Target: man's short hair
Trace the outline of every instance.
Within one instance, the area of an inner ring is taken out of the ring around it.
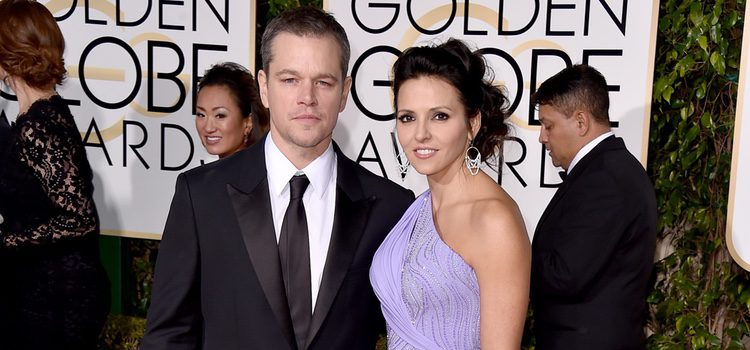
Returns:
[[[564,69],[542,83],[531,99],[534,106],[546,105],[553,106],[569,117],[577,110],[583,110],[589,112],[595,121],[609,126],[609,97],[605,78],[597,69],[587,65],[579,64]]]
[[[299,36],[323,37],[330,34],[336,41],[340,47],[341,54],[340,61],[343,78],[347,75],[349,61],[351,53],[350,45],[345,30],[336,20],[331,14],[317,8],[305,6],[291,9],[285,11],[270,21],[262,35],[261,48],[262,63],[264,71],[268,72],[268,67],[270,62],[273,58],[272,53],[272,45],[275,38],[282,33],[289,33]]]

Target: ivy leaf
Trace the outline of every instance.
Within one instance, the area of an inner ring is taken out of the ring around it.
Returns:
[[[705,51],[707,51],[707,37],[704,35],[703,35],[699,37],[698,42],[700,47]]]
[[[662,95],[663,99],[667,102],[670,102],[671,96],[675,89],[670,86],[667,86],[663,92]]]
[[[690,7],[690,12],[689,17],[691,21],[694,25],[698,26],[701,24],[703,17],[702,9],[701,7],[701,3],[697,2],[694,2]]]
[[[704,112],[701,117],[701,124],[704,128],[708,129],[712,128],[713,122],[710,113],[706,112]]]
[[[736,11],[732,11],[729,16],[726,22],[726,24],[728,27],[732,27],[737,23],[738,17],[738,12]]]
[[[668,84],[668,78],[665,76],[663,76],[658,79],[654,85],[654,95],[657,96],[661,96],[663,92]]]
[[[706,90],[706,86],[705,81],[697,87],[695,91],[695,96],[698,100],[702,100],[705,96]]]
[[[714,51],[710,56],[710,62],[711,64],[718,74],[724,74],[725,68],[725,61],[723,57],[716,51]]]
[[[700,127],[697,125],[695,125],[687,132],[684,143],[690,144],[698,135],[700,131]]]

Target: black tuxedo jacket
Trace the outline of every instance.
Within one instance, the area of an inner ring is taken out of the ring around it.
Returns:
[[[578,162],[550,201],[537,226],[532,242],[532,262],[531,295],[534,314],[536,339],[539,350],[558,349],[645,349],[644,329],[646,310],[646,296],[654,259],[656,228],[656,207],[653,187],[641,164],[628,152],[622,139],[612,136],[604,140]]]
[[[146,331],[141,350],[213,349],[222,350],[247,349],[296,349],[280,266],[270,204],[263,141],[230,157],[183,173],[177,178],[176,189],[160,246]],[[377,300],[370,286],[368,273],[374,253],[386,235],[415,198],[412,192],[371,173],[349,159],[335,146],[337,157],[337,193],[332,236],[308,338],[308,349],[373,349],[378,333],[384,330],[384,324]]]

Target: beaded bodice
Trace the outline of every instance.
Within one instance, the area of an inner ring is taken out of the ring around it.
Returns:
[[[480,349],[479,329],[479,286],[473,269],[454,251],[442,240],[437,231],[433,220],[431,199],[429,195],[422,198],[423,203],[406,249],[401,277],[402,287],[402,298],[409,311],[412,324],[420,332],[431,339],[443,349]],[[414,349],[404,341],[389,327],[388,332],[388,349]]]

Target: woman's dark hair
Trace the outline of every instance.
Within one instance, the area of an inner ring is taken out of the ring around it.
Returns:
[[[252,74],[244,67],[236,63],[230,62],[223,62],[214,65],[206,71],[198,84],[198,91],[208,86],[222,86],[227,88],[233,99],[239,107],[243,118],[253,117],[253,126],[252,131],[247,140],[248,146],[260,139],[268,130],[269,126],[269,117],[266,109],[261,103],[255,80]]]
[[[21,79],[31,87],[39,89],[51,89],[64,80],[66,73],[63,57],[65,42],[64,38],[53,16],[44,5],[35,1],[23,0],[2,0],[0,4],[0,50],[0,66],[10,75]]]
[[[444,43],[436,46],[413,47],[405,50],[393,66],[393,82],[394,104],[398,111],[398,92],[403,83],[408,80],[423,77],[439,78],[453,86],[458,93],[461,101],[465,108],[467,118],[473,118],[479,112],[481,116],[481,127],[473,139],[474,146],[478,148],[481,153],[481,160],[484,162],[497,152],[502,158],[502,148],[505,137],[508,133],[509,128],[505,121],[509,116],[507,110],[508,98],[499,87],[492,85],[493,76],[482,55],[471,51],[464,42],[452,38]],[[471,127],[467,119],[467,128]]]

